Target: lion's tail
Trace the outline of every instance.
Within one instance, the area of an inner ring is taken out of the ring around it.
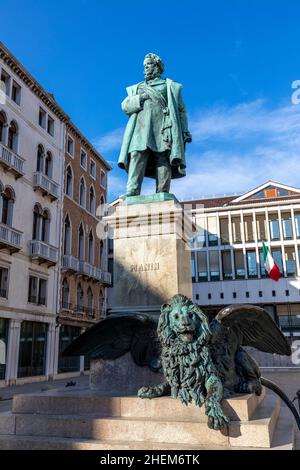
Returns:
[[[275,383],[261,376],[260,380],[262,385],[263,385],[277,394],[285,403],[288,407],[292,413],[296,421],[299,431],[300,429],[300,416],[296,408],[289,398],[287,396]]]

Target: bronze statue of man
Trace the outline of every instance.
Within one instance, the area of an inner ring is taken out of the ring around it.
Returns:
[[[150,53],[145,56],[144,63],[144,73],[145,81],[126,88],[128,95],[122,103],[122,110],[130,117],[126,127],[118,163],[119,167],[126,170],[128,174],[128,181],[125,196],[139,195],[144,176],[154,178],[156,182],[156,193],[169,192],[171,179],[185,176],[185,144],[192,140],[188,127],[187,116],[181,94],[182,85],[170,79],[165,79],[161,76],[164,71],[164,64],[158,55]]]

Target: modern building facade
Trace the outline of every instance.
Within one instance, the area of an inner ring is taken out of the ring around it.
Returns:
[[[264,184],[242,195],[187,201],[183,203],[192,209],[193,218],[197,228],[192,251],[192,273],[194,301],[212,315],[226,305],[237,303],[250,303],[264,307],[287,335],[300,336],[300,189],[269,181]],[[263,240],[268,247],[281,272],[281,277],[277,283],[269,278],[264,267],[262,248]]]
[[[73,319],[74,309],[66,308],[66,303],[83,306],[80,310],[81,322],[77,323],[79,333],[99,317],[99,311],[100,287],[107,284],[110,275],[104,276],[106,251],[103,247],[102,263],[103,269],[99,271],[99,243],[96,234],[96,209],[101,201],[106,201],[106,186],[108,165],[79,131],[51,94],[47,93],[5,46],[0,42],[0,354],[0,386],[28,381],[54,378],[60,371],[59,347],[70,340],[70,335],[62,333],[70,315]],[[73,300],[75,287],[70,280],[70,262],[74,268],[73,255],[78,258],[76,276],[82,276],[82,287],[87,297],[83,304]],[[82,171],[86,187],[86,207],[81,207],[79,203],[79,178],[78,173],[81,149],[86,152],[87,168]],[[73,173],[73,192],[71,196],[65,195],[65,172],[69,167]],[[84,253],[77,257],[78,247],[75,232],[79,230],[76,224],[81,225],[84,235]],[[64,234],[67,215],[71,229],[67,242]],[[62,285],[64,281],[69,283],[70,297],[67,297]],[[100,313],[104,316],[106,295],[102,288],[103,300]],[[73,139],[74,155],[70,154],[70,135]],[[82,358],[79,364],[82,372],[84,367]],[[94,245],[92,249],[91,235]],[[94,190],[94,202],[92,196]]]

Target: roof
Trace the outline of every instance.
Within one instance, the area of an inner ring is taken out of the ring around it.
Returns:
[[[0,40],[0,57],[6,64],[23,82],[34,94],[38,96],[43,103],[49,108],[51,112],[59,118],[65,124],[67,128],[71,129],[75,134],[86,146],[93,154],[94,156],[98,157],[108,170],[112,169],[108,163],[94,147],[90,142],[75,125],[63,109],[54,98],[53,94],[46,91],[40,84],[27,70],[12,53],[8,50],[4,44]]]

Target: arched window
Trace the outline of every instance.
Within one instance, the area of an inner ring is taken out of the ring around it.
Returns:
[[[89,198],[89,210],[94,216],[95,214],[95,196],[93,186],[90,187]]]
[[[7,123],[5,113],[1,112],[0,112],[0,142],[5,143],[5,133],[6,121]]]
[[[71,225],[70,220],[68,214],[65,219],[64,228],[64,255],[70,255],[71,253]]]
[[[106,316],[105,315],[105,299],[104,290],[101,288],[100,287],[99,294],[99,313],[100,317]]]
[[[70,164],[67,168],[66,173],[66,181],[65,190],[66,194],[70,197],[73,197],[73,176],[71,167]]]
[[[47,243],[49,242],[50,234],[50,214],[48,210],[44,210],[43,212],[42,219],[42,236],[41,241],[43,241]]]
[[[100,242],[100,246],[99,261],[99,265],[100,269],[104,270],[103,269],[104,263],[104,244],[102,239]]]
[[[67,280],[66,277],[63,281],[62,286],[62,308],[67,309],[69,309],[69,285]]]
[[[84,232],[82,224],[80,224],[78,235],[78,257],[80,261],[84,260]]]
[[[42,145],[38,145],[37,156],[37,172],[43,172],[44,170],[44,149]]]
[[[50,178],[52,178],[52,155],[50,151],[48,151],[46,155],[45,164],[45,175],[49,177]]]
[[[83,290],[80,283],[77,286],[77,311],[82,312],[83,312],[83,305],[84,295]]]
[[[83,178],[80,179],[79,192],[79,204],[83,207],[85,208],[86,206],[86,190],[85,183]]]
[[[12,226],[13,212],[13,208],[15,197],[13,190],[11,188],[7,187],[1,194],[1,222],[7,225]]]
[[[9,148],[15,152],[17,152],[18,144],[17,139],[18,141],[18,131],[16,123],[13,121],[12,121],[9,128],[8,133],[8,145],[7,143],[8,148]]]
[[[88,262],[91,264],[95,263],[94,262],[94,240],[92,232],[92,230],[89,235],[89,247]]]
[[[93,293],[91,287],[89,287],[87,291],[87,296],[88,308],[88,312],[91,313],[93,312]]]
[[[34,212],[33,223],[33,240],[40,240],[41,236],[41,230],[42,214],[43,212],[41,207],[39,204],[35,204],[33,214]]]

